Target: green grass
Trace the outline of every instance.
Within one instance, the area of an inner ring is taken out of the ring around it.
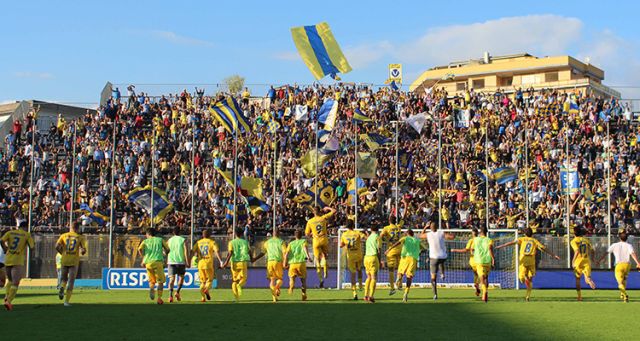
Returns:
[[[277,304],[271,303],[269,290],[245,288],[242,300],[239,304],[232,303],[232,295],[229,289],[212,290],[213,302],[199,303],[198,291],[184,291],[183,302],[158,306],[149,300],[146,291],[125,291],[75,290],[70,309],[63,307],[53,289],[24,289],[19,290],[12,312],[0,311],[0,335],[8,340],[77,339],[82,338],[120,340],[159,339],[214,339],[218,340],[295,339],[353,340],[358,339],[416,340],[435,339],[538,339],[553,340],[566,339],[597,340],[638,338],[635,326],[640,319],[640,291],[630,291],[632,302],[627,304],[620,302],[617,291],[584,291],[584,302],[576,302],[574,290],[534,290],[532,302],[523,301],[524,291],[504,290],[491,290],[489,304],[479,302],[470,289],[440,289],[438,302],[431,300],[431,289],[415,289],[411,291],[409,304],[401,304],[401,293],[388,297],[388,290],[377,290],[377,304],[351,301],[351,291],[323,290],[309,290],[309,301],[301,303],[298,289],[291,297],[284,291],[282,300]]]

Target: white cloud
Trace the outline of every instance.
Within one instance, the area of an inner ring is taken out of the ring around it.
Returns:
[[[214,45],[212,42],[207,41],[181,35],[171,31],[153,30],[148,32],[151,36],[174,44],[194,46],[199,46],[210,47]]]
[[[440,27],[430,29],[422,36],[414,41],[399,45],[397,49],[393,49],[395,58],[410,63],[445,63],[455,60],[462,60],[481,57],[483,52],[487,51],[494,55],[528,52],[540,55],[551,55],[563,53],[580,38],[583,25],[579,19],[552,15],[529,15],[531,16],[507,17],[478,23]]]
[[[301,59],[298,53],[293,51],[280,51],[282,52],[277,52],[272,55],[273,58],[278,60],[291,61],[301,60]]]
[[[376,43],[365,44],[354,46],[348,46],[344,49],[344,53],[351,66],[355,69],[364,68],[380,59],[390,52],[393,48],[393,46],[388,40]]]
[[[52,79],[54,78],[53,74],[46,72],[38,72],[24,71],[20,71],[18,72],[14,72],[14,76],[18,78],[40,79]]]

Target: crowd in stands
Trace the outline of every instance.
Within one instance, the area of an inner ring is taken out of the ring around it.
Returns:
[[[358,224],[384,226],[396,212],[395,197],[396,160],[399,164],[399,212],[408,226],[421,227],[428,221],[441,219],[444,228],[466,228],[487,223],[493,228],[523,228],[527,223],[525,204],[528,200],[528,224],[538,233],[565,234],[567,209],[571,224],[583,225],[590,234],[605,234],[609,223],[614,230],[625,226],[640,231],[640,157],[638,141],[640,134],[629,109],[613,98],[602,98],[585,91],[516,89],[485,93],[471,89],[457,97],[438,88],[419,93],[345,84],[336,85],[286,86],[270,89],[264,97],[251,97],[246,89],[236,96],[252,130],[238,135],[238,175],[261,178],[269,211],[253,214],[238,200],[237,223],[258,236],[272,229],[272,209],[276,207],[276,225],[287,232],[301,226],[311,214],[309,207],[292,200],[312,186],[315,179],[305,177],[300,160],[316,144],[316,118],[319,107],[329,98],[339,102],[338,121],[331,134],[340,141],[340,149],[319,167],[319,180],[334,187],[337,199],[330,205],[338,209],[333,226],[342,225],[356,213],[348,198],[347,180],[354,176],[355,136],[374,132],[392,141],[378,148],[359,140],[358,150],[373,153],[377,160],[376,176],[364,180],[365,190],[360,192]],[[125,198],[132,189],[154,183],[176,207],[156,226],[164,230],[174,226],[190,229],[193,204],[196,231],[207,226],[218,234],[227,233],[232,225],[233,192],[216,169],[224,171],[234,169],[234,138],[212,115],[208,107],[226,94],[207,94],[203,89],[155,98],[130,87],[125,97],[115,90],[108,104],[77,119],[66,120],[63,114],[50,129],[33,133],[37,110],[14,122],[12,132],[5,137],[0,153],[0,225],[9,226],[28,218],[31,199],[31,225],[33,231],[56,232],[66,227],[72,207],[87,231],[108,231],[110,222],[98,223],[79,208],[82,203],[108,218],[115,206],[115,233],[138,233],[151,224],[145,213]],[[559,187],[560,168],[569,165],[578,169],[581,190],[567,197]],[[485,180],[487,168],[511,167],[517,170],[517,180],[502,184]],[[409,117],[423,112],[428,119],[420,132],[402,121]],[[282,175],[273,182],[274,141],[282,168]],[[352,119],[356,108],[373,120],[355,125]],[[296,120],[295,106],[306,106],[309,118]],[[394,121],[400,121],[397,159]],[[441,172],[438,176],[438,140],[441,136]],[[278,122],[279,130],[270,132],[270,122]],[[72,204],[72,182],[77,196]],[[28,189],[33,172],[33,192]]]

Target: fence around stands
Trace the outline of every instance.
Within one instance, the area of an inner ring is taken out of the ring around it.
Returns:
[[[34,235],[36,245],[30,256],[30,278],[56,278],[55,255],[55,244],[59,235]],[[86,255],[82,257],[79,273],[79,278],[101,278],[103,268],[108,266],[109,237],[106,233],[102,235],[87,235],[88,251]],[[113,267],[120,268],[137,268],[142,267],[140,258],[136,250],[145,236],[140,235],[118,235],[114,237],[112,254],[113,258]],[[560,256],[560,260],[556,260],[545,253],[538,254],[538,269],[563,270],[569,269],[567,257],[571,257],[567,248],[567,237],[550,236],[536,236],[552,253]],[[608,243],[607,237],[599,236],[589,238],[595,249],[594,259],[599,260],[606,252]],[[333,236],[330,241],[328,260],[328,265],[334,269],[337,265],[337,237]],[[219,246],[221,258],[226,256],[227,244],[229,237],[225,236],[215,236],[214,238]],[[253,254],[260,253],[260,246],[266,237],[256,237],[252,245]],[[592,264],[594,269],[611,269],[605,256],[604,261]],[[265,267],[265,257],[249,266],[253,267]],[[637,250],[640,245],[640,238],[634,238],[630,241]],[[465,243],[460,243],[462,248]],[[459,266],[465,267],[466,263]]]

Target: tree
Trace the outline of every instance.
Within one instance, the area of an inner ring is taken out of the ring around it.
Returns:
[[[235,94],[239,93],[243,88],[244,86],[245,78],[240,76],[236,74],[228,77],[224,79],[224,82],[228,89],[230,93]]]

